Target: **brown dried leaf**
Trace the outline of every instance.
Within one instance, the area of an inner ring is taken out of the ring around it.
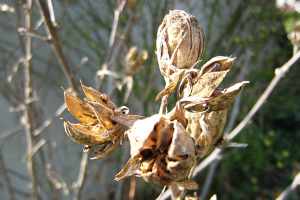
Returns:
[[[89,102],[93,111],[99,122],[100,123],[107,129],[111,129],[117,124],[111,120],[111,117],[113,114],[115,112],[106,105],[101,103],[95,102]]]
[[[194,139],[197,146],[197,156],[202,157],[206,156],[209,152],[215,148],[215,146],[218,142],[223,136],[223,131],[227,118],[227,114],[228,110],[227,109],[225,110],[218,111],[214,111],[207,113],[193,113],[187,112],[186,114],[189,120],[187,130]]]
[[[187,179],[188,176],[192,167],[195,163],[196,158],[195,157],[195,145],[193,139],[189,136],[185,130],[185,129],[179,122],[175,121],[173,122],[174,126],[174,131],[172,141],[169,147],[166,162],[167,162],[166,169],[171,173],[172,177],[173,180],[177,181],[181,181]]]
[[[188,120],[186,118],[183,107],[182,107],[180,102],[181,101],[177,102],[175,106],[170,112],[166,114],[167,119],[169,119],[171,121],[177,120],[179,122],[185,127],[187,126]]]
[[[124,126],[129,128],[133,126],[133,125],[136,121],[144,118],[144,116],[137,115],[125,114],[119,114],[111,116],[111,119],[116,122]]]

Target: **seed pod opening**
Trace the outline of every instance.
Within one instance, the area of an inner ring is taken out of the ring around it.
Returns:
[[[183,11],[179,10],[172,10],[164,17],[163,21],[159,27],[157,35],[157,39],[156,43],[157,49],[157,56],[160,69],[163,75],[167,75],[172,74],[172,69],[171,65],[176,68],[191,68],[195,64],[202,54],[204,49],[204,34],[201,27],[198,23],[195,17]]]

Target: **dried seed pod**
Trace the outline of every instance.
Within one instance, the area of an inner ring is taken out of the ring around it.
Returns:
[[[249,82],[247,81],[237,83],[230,87],[222,90],[218,88],[230,70],[234,60],[234,58],[218,56],[211,59],[203,65],[200,71],[198,71],[196,76],[192,76],[190,81],[183,82],[179,88],[179,96],[183,97],[179,101],[180,105],[185,109],[185,116],[188,121],[187,130],[194,139],[198,148],[197,149],[197,155],[200,157],[207,155],[223,137],[223,131],[226,121],[228,110],[241,90]]]
[[[90,87],[81,84],[84,93],[87,99],[82,100],[75,95],[72,91],[66,90],[64,94],[65,98],[65,102],[68,110],[80,123],[72,123],[68,121],[64,121],[64,125],[66,133],[74,142],[84,145],[84,151],[89,152],[89,156],[93,159],[102,158],[117,148],[124,136],[124,132],[128,129],[128,125],[142,117],[128,114],[128,108],[122,107],[118,109],[108,96]]]
[[[141,176],[146,180],[164,185],[179,184],[184,185],[183,182],[186,182],[191,169],[196,161],[195,152],[195,145],[193,140],[185,130],[185,127],[177,120],[172,121],[167,118],[169,117],[156,114],[152,116],[135,122],[131,129],[127,130],[131,149],[131,157],[127,163],[123,168],[116,176],[116,180],[119,180],[127,176],[136,175]],[[187,186],[191,186],[191,184],[186,184]]]
[[[170,76],[176,69],[191,68],[195,64],[202,54],[204,49],[204,34],[202,30],[195,17],[181,10],[171,10],[164,18],[161,24],[158,29],[156,43],[158,63],[162,74],[166,77]]]
[[[187,132],[189,132],[191,137],[195,139],[195,142],[197,146],[197,156],[200,157],[204,157],[214,149],[218,142],[218,141],[222,140],[224,127],[227,119],[227,115],[228,109],[224,109],[226,110],[208,112],[204,113],[193,113],[187,112],[186,115],[188,119],[189,123],[188,122]]]

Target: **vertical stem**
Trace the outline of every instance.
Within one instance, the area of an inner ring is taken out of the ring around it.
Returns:
[[[51,20],[51,12],[53,13],[53,11],[52,11],[50,12],[46,1],[42,0],[38,0],[36,1],[39,7],[41,14],[43,17],[45,26],[47,30],[49,36],[51,40],[51,44],[53,51],[55,54],[67,80],[70,87],[75,91],[77,91],[76,82],[73,73],[64,53],[57,30],[57,29]]]
[[[24,105],[25,103],[24,118],[24,126],[26,134],[27,152],[27,167],[28,173],[31,178],[32,186],[31,184],[32,194],[32,199],[37,199],[37,180],[35,167],[34,162],[32,155],[33,144],[34,144],[33,132],[34,126],[33,128],[32,114],[33,116],[32,107],[33,96],[32,83],[32,76],[31,78],[32,72],[32,41],[30,36],[26,35],[24,38],[25,42],[25,50],[24,73],[24,96],[25,100]],[[31,32],[32,26],[32,0],[27,0],[25,4],[24,12],[25,20],[25,27],[28,32]]]

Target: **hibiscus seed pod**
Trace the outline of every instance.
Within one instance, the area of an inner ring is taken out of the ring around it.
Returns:
[[[164,76],[172,74],[172,70],[170,65],[172,65],[176,68],[191,68],[195,64],[202,54],[204,49],[204,34],[202,29],[198,23],[195,17],[181,10],[171,10],[164,18],[161,24],[158,29],[157,36],[156,47],[157,45],[157,56],[159,65],[161,71]]]

